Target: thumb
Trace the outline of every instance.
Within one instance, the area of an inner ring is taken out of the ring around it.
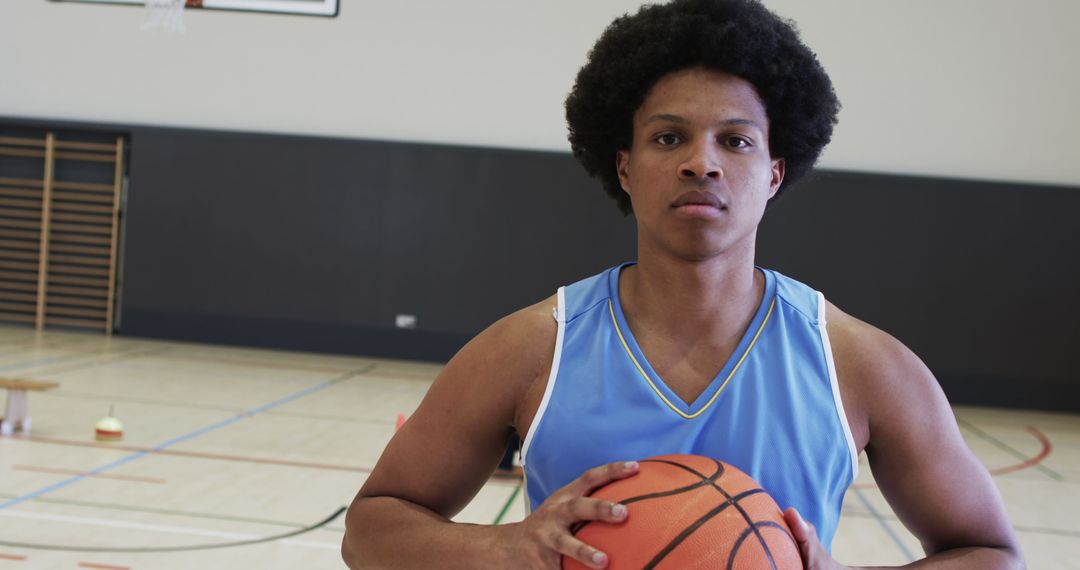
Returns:
[[[803,519],[798,511],[794,507],[790,507],[783,513],[785,521],[797,542],[804,543],[809,539],[812,532],[808,523]]]

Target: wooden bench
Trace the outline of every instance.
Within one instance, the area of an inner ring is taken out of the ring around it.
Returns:
[[[19,379],[0,378],[0,388],[7,388],[7,401],[5,413],[0,425],[0,436],[11,436],[18,427],[23,433],[30,433],[31,420],[28,414],[28,404],[27,391],[45,391],[56,387],[60,384],[55,382]]]

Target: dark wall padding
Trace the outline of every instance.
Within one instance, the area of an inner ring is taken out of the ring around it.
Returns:
[[[501,316],[552,295],[559,286],[634,256],[633,225],[566,154],[213,132],[141,129],[134,131],[126,236],[122,331],[127,334],[414,358],[447,359],[469,338]],[[414,331],[395,329],[396,314],[416,315],[418,323]]]
[[[832,172],[820,172],[782,198],[767,213],[759,234],[759,261],[813,285],[842,310],[887,331],[907,344],[927,363],[954,401],[992,405],[1080,411],[1080,268],[1080,193],[1079,189],[969,181]]]
[[[633,225],[566,154],[191,130],[68,124],[68,128],[121,130],[131,135],[130,191],[126,216],[120,333],[127,335],[442,361],[488,324],[511,311],[551,295],[555,288],[634,256]],[[1080,189],[839,172],[817,172],[768,210],[759,235],[759,262],[813,285],[843,310],[896,336],[924,359],[955,403],[1080,411],[1080,209]],[[416,330],[393,328],[399,312],[418,316]],[[0,119],[0,123],[37,125],[41,122]]]

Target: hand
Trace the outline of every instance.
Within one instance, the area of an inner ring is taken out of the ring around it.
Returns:
[[[806,570],[845,570],[848,568],[836,562],[826,550],[818,538],[815,527],[804,520],[795,508],[788,508],[784,513],[785,521],[789,527],[798,546]]]
[[[608,563],[608,555],[573,537],[570,528],[580,521],[599,520],[615,523],[625,520],[628,512],[625,506],[608,501],[587,497],[592,491],[612,481],[632,476],[638,472],[638,462],[618,462],[600,466],[589,470],[573,481],[552,494],[522,522],[501,527],[509,534],[502,543],[510,548],[515,567],[555,569],[561,566],[560,555],[566,555],[592,568],[605,568]]]

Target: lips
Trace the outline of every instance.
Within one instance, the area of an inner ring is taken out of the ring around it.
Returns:
[[[725,205],[716,195],[703,191],[690,191],[679,196],[671,205],[672,208],[678,208],[684,206],[709,206],[718,209],[724,209]]]

